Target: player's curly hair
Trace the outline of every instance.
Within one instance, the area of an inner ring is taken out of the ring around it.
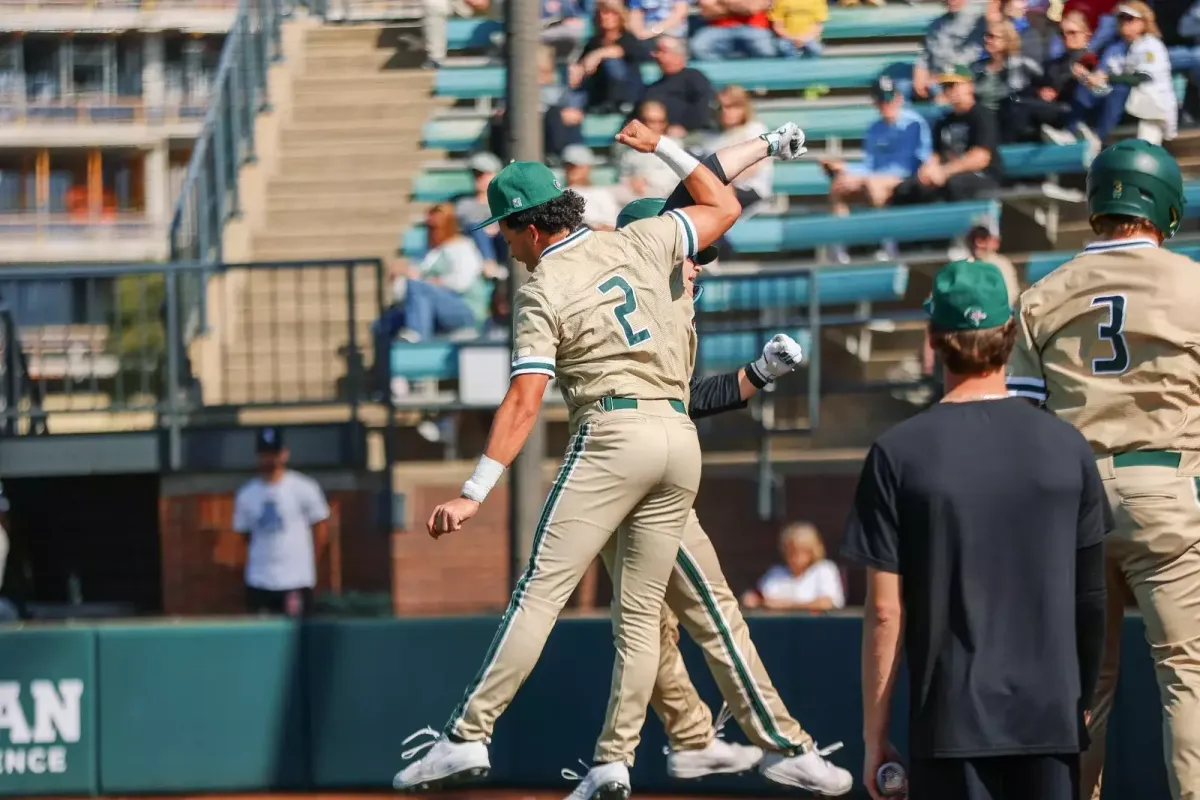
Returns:
[[[532,208],[514,213],[503,221],[509,228],[522,228],[532,225],[543,233],[552,234],[564,231],[573,231],[582,225],[585,206],[585,199],[571,189],[567,189],[557,198]]]
[[[987,374],[1004,368],[1008,361],[1015,343],[1016,333],[1015,320],[1010,320],[1002,326],[983,330],[941,331],[934,329],[930,331],[930,343],[948,372],[964,376]]]
[[[1110,239],[1143,237],[1147,236],[1152,238],[1157,237],[1160,241],[1165,235],[1156,228],[1154,224],[1147,219],[1125,215],[1107,214],[1091,216],[1090,223],[1093,230],[1097,235]]]

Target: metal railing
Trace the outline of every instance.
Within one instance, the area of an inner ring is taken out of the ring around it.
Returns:
[[[281,23],[283,18],[281,0],[242,0],[236,17],[223,46],[202,131],[195,144],[170,228],[170,252],[172,261],[220,262],[222,255],[222,235],[225,224],[241,212],[238,191],[238,168],[255,158],[254,124],[257,113],[269,107],[267,72],[269,65],[282,57]]]
[[[174,123],[199,123],[206,114],[207,98],[194,98],[185,103],[147,105],[142,98],[134,96],[121,96],[96,100],[82,99],[74,100],[68,99],[52,102],[19,101],[10,99],[0,101],[0,123],[15,124],[61,124],[90,125],[120,124],[129,125],[141,124],[154,125]]]
[[[52,431],[166,428],[177,436],[182,424],[195,422],[207,410],[236,407],[345,406],[354,420],[370,392],[367,378],[375,357],[369,328],[382,309],[386,281],[381,261],[359,260],[225,264],[177,263],[165,264],[48,266],[22,265],[0,267],[0,299],[13,321],[13,332],[4,338],[10,356],[16,349],[26,366],[4,370],[4,397],[25,399],[7,403],[0,415],[0,429],[29,434],[45,414],[70,422],[52,424]],[[200,293],[211,294],[212,327],[202,335],[193,321]]]

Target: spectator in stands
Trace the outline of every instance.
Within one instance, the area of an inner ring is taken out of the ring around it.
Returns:
[[[940,77],[943,93],[950,106],[950,111],[935,124],[932,137],[934,153],[919,169],[916,175],[902,182],[895,190],[892,201],[895,205],[933,202],[938,200],[957,201],[972,199],[997,187],[1001,164],[996,150],[998,138],[997,120],[976,103],[970,67],[960,66]]]
[[[657,40],[653,55],[662,73],[662,77],[647,89],[645,99],[657,101],[667,109],[668,134],[673,137],[681,137],[694,131],[710,130],[713,126],[713,111],[715,104],[715,91],[709,79],[699,70],[689,66],[683,43],[671,37],[663,36]]]
[[[557,58],[564,58],[573,52],[583,40],[586,33],[586,10],[582,0],[541,0],[542,42],[553,48]]]
[[[724,59],[735,56],[766,58],[775,57],[780,52],[768,16],[771,0],[699,0],[699,7],[705,25],[693,35],[691,41],[692,54],[700,61]]]
[[[995,221],[989,220],[987,224],[981,224],[974,227],[967,233],[967,246],[972,258],[979,262],[992,264],[1000,270],[1007,288],[1010,304],[1015,305],[1020,293],[1020,286],[1016,270],[1011,261],[999,252],[1001,243],[999,233],[995,228]]]
[[[946,0],[947,13],[933,21],[924,38],[924,42],[913,68],[911,94],[920,99],[936,98],[940,92],[941,86],[934,78],[956,67],[972,64],[981,58],[986,21],[977,8],[971,7],[967,0]]]
[[[1002,7],[1002,18],[1012,25],[1019,39],[1019,52],[1040,66],[1061,51],[1061,43],[1054,28],[1046,18],[1047,3],[1043,0],[1004,0]],[[997,20],[989,18],[987,22],[991,23]]]
[[[1038,101],[1035,92],[1037,83],[1044,75],[1040,64],[1021,53],[1021,39],[1013,24],[1005,18],[988,22],[984,43],[987,56],[973,66],[972,71],[977,103],[984,110],[1004,120],[1004,125],[996,125],[1004,142],[1034,141],[1039,138],[1041,124],[1050,114]]]
[[[1173,70],[1187,74],[1190,84],[1185,106],[1194,118],[1200,118],[1200,103],[1195,102],[1200,98],[1200,0],[1193,0],[1192,4],[1180,18],[1177,27],[1177,39],[1179,43],[1168,48]]]
[[[253,614],[281,614],[291,617],[308,616],[313,610],[313,590],[317,583],[316,562],[327,548],[330,510],[320,486],[310,478],[287,468],[289,453],[278,428],[266,427],[257,432],[256,447],[260,476],[242,485],[235,498],[232,526],[234,532],[245,535],[238,560],[244,560],[247,608]]]
[[[892,79],[885,75],[880,77],[872,88],[872,96],[881,118],[870,125],[864,136],[862,164],[852,166],[840,159],[833,158],[822,160],[822,166],[831,179],[830,194],[833,214],[844,215],[850,214],[849,202],[864,199],[876,208],[883,207],[891,200],[894,190],[906,179],[911,178],[932,154],[930,127],[923,116],[905,107],[905,100]],[[851,259],[845,248],[839,245],[833,249],[834,259],[845,264]],[[898,248],[893,240],[884,240],[883,251],[887,257],[893,257]]]
[[[1080,85],[1076,73],[1076,65],[1096,62],[1096,55],[1089,50],[1091,33],[1087,16],[1082,12],[1077,10],[1068,13],[1063,17],[1060,28],[1065,48],[1063,53],[1047,64],[1037,90],[1038,98],[1050,107],[1041,127],[1042,136],[1048,141],[1060,144],[1070,144],[1076,140],[1074,131],[1095,144],[1098,153],[1099,140],[1087,123],[1095,121],[1098,105],[1096,98],[1085,86]]]
[[[823,542],[817,528],[809,523],[792,523],[785,527],[780,536],[780,549],[785,563],[774,566],[763,575],[756,588],[745,593],[741,601],[746,608],[760,608],[777,611],[824,611],[844,608],[844,590],[840,570],[834,562],[827,559]]]
[[[481,332],[482,336],[490,340],[507,340],[511,335],[512,331],[511,308],[506,281],[497,281],[494,286],[492,291],[488,317],[485,321]]]
[[[483,268],[485,272],[494,272],[498,264],[498,248],[504,246],[498,224],[475,230],[474,226],[490,217],[490,213],[487,198],[487,187],[493,177],[502,167],[501,159],[489,152],[480,152],[472,155],[468,160],[467,165],[472,174],[474,190],[472,194],[456,198],[454,204],[454,210],[460,229],[471,230],[470,236],[483,260]]]
[[[584,117],[583,107],[587,97],[582,91],[575,91],[560,81],[556,67],[554,48],[544,45],[538,52],[539,82],[540,86],[539,107],[543,119],[544,149],[547,162],[557,163],[564,147],[583,142],[581,125]],[[503,160],[508,157],[508,145],[505,127],[505,112],[502,105],[493,117],[489,141],[489,149]]]
[[[629,0],[628,28],[641,39],[652,39],[662,35],[683,38],[687,33],[687,24],[690,8],[688,0]]]
[[[705,137],[701,148],[705,154],[714,154],[720,150],[768,133],[767,127],[756,119],[750,98],[746,90],[738,86],[729,86],[717,94],[719,107],[718,116],[719,131]],[[767,159],[742,172],[732,183],[743,210],[743,217],[752,212],[754,206],[772,195],[773,169],[773,160]]]
[[[423,24],[426,47],[426,67],[437,68],[447,55],[447,21],[450,14],[461,17],[470,17],[487,11],[491,0],[423,0]]]
[[[584,223],[594,230],[610,231],[615,230],[616,220],[622,206],[618,201],[611,187],[607,186],[593,186],[591,180],[591,172],[596,160],[591,150],[584,145],[573,145],[565,150],[563,156],[567,186],[584,198],[586,204],[583,217]]]
[[[1105,98],[1096,132],[1101,137],[1107,136],[1120,122],[1126,113],[1137,122],[1137,137],[1157,144],[1175,137],[1178,119],[1178,104],[1174,91],[1170,60],[1157,25],[1153,10],[1141,0],[1131,0],[1118,6],[1117,14],[1120,36],[1126,47],[1112,47],[1104,56],[1100,68],[1089,72],[1082,65],[1078,66],[1077,77],[1097,95]]]
[[[672,169],[653,154],[641,153],[627,147],[621,154],[619,164],[622,183],[626,196],[623,200],[630,200],[643,197],[668,197],[678,182],[678,178]],[[636,115],[637,119],[656,133],[663,134],[668,131],[668,114],[666,105],[656,100],[647,100],[642,102]]]
[[[599,0],[596,5],[593,24],[594,33],[584,46],[579,61],[571,66],[568,73],[568,82],[572,89],[581,90],[586,94],[586,109],[593,113],[609,113],[619,110],[628,113],[641,98],[645,90],[640,71],[642,64],[650,61],[650,50],[644,42],[627,29],[627,12],[619,0]]]
[[[1103,55],[1113,43],[1119,42],[1119,36],[1115,13],[1118,0],[1067,0],[1063,7],[1062,18],[1073,12],[1080,12],[1086,17],[1089,30],[1092,31],[1089,48],[1094,54]]]
[[[439,333],[455,333],[464,329],[474,329],[485,316],[489,289],[483,273],[483,260],[473,242],[461,233],[453,208],[447,204],[437,204],[430,209],[426,219],[428,242],[428,251],[418,268],[396,275],[393,284],[393,305],[380,322],[379,332],[388,343],[397,335],[406,340],[414,342],[428,339]]]
[[[828,19],[828,0],[773,0],[769,16],[774,32],[778,38],[779,54],[790,57],[812,57],[819,56],[823,49],[821,40],[824,24]]]

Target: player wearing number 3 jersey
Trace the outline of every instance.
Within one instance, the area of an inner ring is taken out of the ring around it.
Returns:
[[[1170,787],[1175,800],[1200,800],[1200,501],[1196,492],[1200,464],[1200,264],[1161,248],[1162,241],[1175,233],[1183,216],[1184,197],[1179,167],[1164,149],[1140,140],[1125,140],[1099,154],[1086,177],[1091,224],[1101,239],[1020,295],[1017,342],[1009,367],[1008,391],[1041,403],[1080,430],[1092,446],[1117,526],[1106,542],[1108,604],[1105,657],[1089,718],[1090,746],[1082,761],[1082,798],[1099,798],[1107,724],[1116,686],[1124,596],[1130,588],[1144,617],[1165,713],[1164,740]]]
[[[394,787],[407,790],[439,787],[456,778],[484,774],[490,769],[486,744],[496,722],[534,666],[558,615],[582,576],[618,528],[613,607],[616,655],[605,723],[584,785],[586,798],[626,798],[630,792],[629,774],[658,669],[660,611],[688,515],[699,484],[701,455],[695,428],[685,412],[691,359],[673,303],[684,291],[679,265],[728,231],[741,210],[731,189],[674,143],[633,122],[618,134],[618,141],[642,152],[654,152],[685,181],[695,204],[606,234],[582,227],[583,198],[561,187],[548,168],[528,161],[509,164],[488,186],[489,206],[514,257],[535,271],[515,297],[513,378],[492,426],[486,452],[459,497],[437,507],[428,523],[434,537],[456,531],[478,511],[479,504],[523,445],[539,409],[548,380],[556,375],[568,407],[573,435],[534,536],[530,558],[482,666],[444,730],[425,755],[395,777]],[[777,136],[770,146],[777,150],[793,143]]]

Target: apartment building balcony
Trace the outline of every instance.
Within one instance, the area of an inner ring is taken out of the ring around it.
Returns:
[[[0,263],[125,261],[136,262],[165,260],[169,254],[166,224],[152,220],[143,213],[121,212],[98,215],[94,217],[36,212],[0,213]]]
[[[231,27],[239,6],[236,0],[0,0],[0,31],[91,32],[97,33],[148,30],[177,30],[189,33],[223,33]]]

